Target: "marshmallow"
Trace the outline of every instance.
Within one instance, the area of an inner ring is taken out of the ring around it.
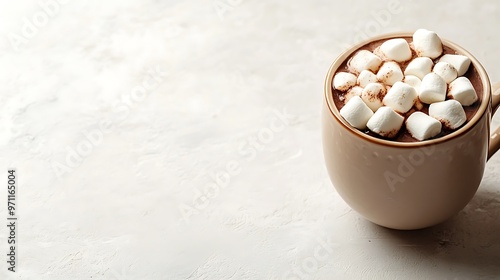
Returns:
[[[471,61],[469,57],[461,55],[445,54],[439,60],[439,62],[446,62],[452,65],[457,71],[458,76],[460,76],[464,75],[467,71],[470,65]]]
[[[447,100],[440,102],[434,103],[429,106],[429,115],[434,118],[441,122],[444,126],[450,129],[456,129],[466,122],[466,115],[464,110],[462,106],[458,101],[454,100]]]
[[[413,35],[413,40],[414,48],[416,52],[419,57],[428,57],[433,59],[439,57],[442,53],[443,49],[442,48],[442,43],[440,38],[435,32],[424,29],[418,29]]]
[[[354,73],[358,74],[364,70],[369,70],[373,72],[377,71],[382,63],[382,60],[377,56],[371,52],[366,50],[360,50],[349,60],[348,65],[349,70]]]
[[[343,102],[345,103],[349,101],[352,97],[357,96],[361,97],[361,96],[363,89],[363,88],[358,86],[354,86],[349,90],[347,92],[343,97],[345,101]]]
[[[415,108],[420,111],[424,108],[424,104],[421,102],[419,98],[418,97],[414,105]]]
[[[415,88],[415,90],[419,93],[421,81],[418,77],[410,75],[406,75],[408,76],[405,76],[403,82]]]
[[[398,63],[391,61],[387,61],[389,62],[386,62],[382,65],[377,73],[377,76],[378,80],[388,85],[392,85],[398,81],[402,81],[403,77],[404,77],[402,72]]]
[[[370,83],[363,89],[361,97],[362,99],[365,103],[371,110],[375,112],[378,109],[383,105],[382,101],[384,97],[386,94],[386,90],[385,86],[379,83]]]
[[[459,77],[449,84],[448,97],[456,100],[462,104],[460,105],[467,106],[471,105],[477,101],[478,97],[474,88],[472,84],[468,78],[464,77]]]
[[[417,92],[414,87],[411,86],[402,82],[396,82],[391,88],[384,98],[383,100],[383,104],[390,107],[396,111],[400,113],[405,113],[410,110],[413,106],[418,96]]]
[[[333,83],[334,88],[340,91],[344,92],[355,85],[357,81],[357,77],[354,75],[350,73],[344,72],[339,72],[334,76]]]
[[[451,82],[457,78],[457,70],[450,64],[446,62],[439,62],[433,67],[433,72],[441,76],[446,83],[450,83]]]
[[[404,121],[404,117],[395,112],[392,108],[384,106],[378,109],[368,121],[367,126],[371,131],[380,135],[384,137],[390,138],[394,138],[399,131]]]
[[[410,48],[406,40],[401,38],[396,39],[391,39],[386,41],[381,45],[379,50],[383,56],[390,60],[393,60],[397,62],[403,62],[411,59],[412,55]]]
[[[373,112],[362,100],[359,96],[353,96],[344,106],[340,111],[340,115],[351,125],[356,128],[361,129],[365,129],[368,121],[372,116]]]
[[[377,82],[377,78],[375,74],[368,70],[363,70],[359,75],[357,80],[357,84],[358,82],[359,86],[364,87],[370,83],[375,83]]]
[[[404,72],[405,75],[412,75],[418,77],[419,79],[423,79],[423,78],[426,74],[430,73],[433,65],[433,61],[430,58],[426,57],[417,57],[409,63]]]
[[[439,134],[442,128],[442,124],[437,120],[421,112],[415,112],[410,115],[406,121],[406,127],[413,137],[421,141],[426,139],[431,138]]]
[[[423,78],[420,86],[419,99],[424,103],[430,104],[436,102],[444,101],[446,97],[447,85],[445,81],[438,74],[431,72]]]

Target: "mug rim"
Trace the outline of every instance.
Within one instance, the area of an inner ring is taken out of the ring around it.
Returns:
[[[483,116],[491,104],[491,87],[489,78],[484,68],[478,60],[470,53],[462,47],[446,39],[441,38],[442,44],[454,49],[459,54],[464,55],[470,58],[472,63],[478,72],[483,84],[483,92],[481,104],[474,116],[466,125],[455,131],[442,137],[429,140],[410,142],[402,142],[378,138],[368,135],[353,127],[341,116],[339,111],[334,102],[333,98],[332,83],[334,74],[337,70],[348,57],[360,48],[369,43],[380,40],[387,39],[405,37],[412,37],[413,32],[393,32],[372,37],[357,44],[341,53],[333,62],[328,70],[325,82],[325,102],[332,116],[349,131],[355,135],[361,138],[377,144],[395,147],[421,147],[430,145],[434,145],[452,140],[472,129],[479,121]]]

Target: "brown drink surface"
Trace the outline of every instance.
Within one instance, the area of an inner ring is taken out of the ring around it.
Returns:
[[[477,70],[472,63],[471,64],[468,70],[463,76],[468,78],[472,84],[477,94],[478,100],[472,105],[463,107],[467,117],[467,121],[462,126],[470,121],[478,110],[483,98],[483,87],[481,78]],[[372,42],[371,42],[363,46],[357,50],[343,62],[334,75],[339,72],[349,72],[347,64],[348,62],[357,51],[362,50],[367,50],[372,52],[383,43],[390,39],[384,39]],[[404,125],[403,125],[397,136],[388,140],[403,142],[419,142],[419,140],[413,138]],[[337,108],[339,110],[344,106],[343,97],[346,93],[336,90],[332,85],[332,89],[334,101]],[[424,104],[423,110],[419,110],[414,107],[406,113],[401,115],[406,119],[414,112],[419,111],[428,114],[429,104]],[[440,57],[445,54],[462,54],[447,46],[443,45],[443,54],[439,57],[433,60],[434,63],[437,63]],[[407,65],[417,56],[414,50],[412,48],[412,57],[409,61],[398,63],[400,66],[403,73]],[[457,130],[458,129],[452,130],[448,129],[443,126],[441,133],[431,139],[442,137]],[[372,132],[368,129],[360,130],[369,135],[378,138],[387,139],[377,134]],[[413,41],[411,37],[404,38],[409,44]]]

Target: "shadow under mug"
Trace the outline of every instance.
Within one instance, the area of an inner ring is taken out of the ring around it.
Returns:
[[[419,142],[399,142],[375,138],[352,127],[341,117],[334,103],[331,85],[335,72],[350,55],[369,42],[392,38],[411,37],[413,33],[393,33],[372,38],[347,50],[334,61],[328,72],[325,83],[325,95],[322,114],[322,136],[325,161],[330,178],[339,195],[357,212],[372,222],[385,227],[404,230],[425,228],[445,221],[465,207],[475,194],[483,176],[486,162],[500,148],[500,128],[490,136],[491,118],[500,103],[500,90],[493,92],[487,73],[479,62],[471,54],[461,47],[447,40],[442,40],[443,45],[451,47],[459,54],[468,56],[479,73],[483,86],[482,100],[478,111],[468,123],[456,131],[440,138]],[[500,89],[500,84],[494,88]]]

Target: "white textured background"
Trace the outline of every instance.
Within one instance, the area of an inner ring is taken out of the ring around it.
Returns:
[[[34,1],[1,1],[0,8],[0,157],[2,175],[8,167],[18,168],[19,183],[18,272],[6,271],[6,226],[0,226],[0,279],[110,279],[115,280],[160,279],[500,279],[500,154],[490,160],[477,196],[459,215],[442,225],[416,232],[390,231],[371,224],[350,210],[336,193],[327,176],[322,157],[320,125],[323,80],[330,63],[347,46],[369,35],[426,27],[470,50],[484,65],[493,80],[500,80],[499,2],[495,1],[392,1],[398,9],[382,20],[377,19],[391,1],[258,1],[254,0],[114,1],[60,1],[45,9],[46,0]],[[219,176],[222,187],[213,188],[212,174],[223,174],[228,166],[236,171],[230,176]],[[6,189],[0,190],[0,218],[6,217]],[[112,127],[99,137],[99,125],[106,121]],[[154,85],[141,92],[143,81],[154,81]],[[94,135],[94,145],[85,140],[87,133]]]

